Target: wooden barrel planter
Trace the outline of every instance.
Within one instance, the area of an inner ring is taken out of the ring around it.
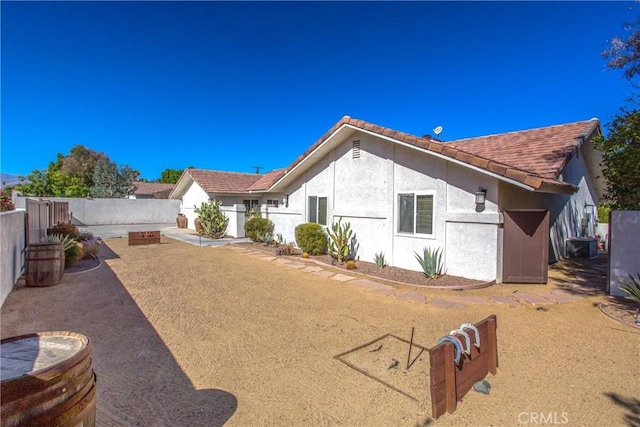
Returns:
[[[63,243],[35,243],[28,246],[27,251],[26,274],[26,286],[52,286],[60,283],[64,274],[65,256]]]
[[[88,337],[72,332],[42,332],[35,334],[25,335],[2,340],[0,346],[1,370],[0,398],[1,402],[0,423],[3,427],[24,426],[52,426],[95,427],[95,375],[92,368],[91,355],[91,345]]]

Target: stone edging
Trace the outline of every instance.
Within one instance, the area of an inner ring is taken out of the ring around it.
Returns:
[[[598,307],[601,312],[608,317],[617,322],[626,326],[637,327],[635,328],[640,328],[640,325],[637,325],[629,324],[621,320],[605,311],[603,305],[603,301],[605,301],[607,297],[608,296],[606,296],[602,298],[598,304]]]
[[[99,262],[100,263],[96,266],[92,268],[86,270],[75,272],[68,273],[64,273],[64,275],[75,275],[93,271],[101,267],[103,263],[103,261],[98,257],[99,258],[96,258]]]
[[[352,270],[346,270],[348,274],[356,274],[374,280],[389,282],[394,284],[419,288],[426,289],[449,290],[469,290],[486,288],[495,284],[495,281],[491,281],[473,285],[451,286],[439,286],[419,285],[407,283],[365,274]],[[298,260],[302,262],[310,262],[323,267],[331,268],[335,270],[343,271],[344,270],[311,258],[304,258],[298,257]]]

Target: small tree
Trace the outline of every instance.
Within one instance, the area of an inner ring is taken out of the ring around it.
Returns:
[[[602,164],[603,168],[602,173],[607,182],[606,193],[606,198],[612,209],[629,210],[640,210],[640,110],[627,111],[623,109],[621,114],[615,116],[614,120],[608,125],[609,133],[607,138],[596,138],[594,141],[596,148],[603,152]]]
[[[183,170],[175,169],[166,169],[161,172],[160,182],[162,183],[173,184],[177,183],[178,180],[183,172]]]
[[[202,227],[201,233],[208,237],[216,239],[224,237],[228,224],[229,220],[220,209],[221,201],[217,200],[212,200],[207,203],[202,203],[199,208],[194,206],[194,211],[197,215]]]
[[[106,158],[97,161],[94,170],[94,174],[93,178],[94,184],[90,191],[93,197],[104,198],[119,198],[126,197],[134,192],[136,188],[133,183],[140,173],[126,165],[118,167],[116,163]]]

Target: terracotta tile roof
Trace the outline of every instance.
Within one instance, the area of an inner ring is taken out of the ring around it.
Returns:
[[[445,144],[485,158],[492,158],[517,168],[548,179],[557,179],[567,163],[573,156],[585,138],[589,136],[597,127],[599,123],[596,119],[591,120],[507,133],[464,139],[450,142]]]
[[[520,150],[519,156],[525,159],[517,159],[515,153],[503,157],[499,147],[500,143],[492,143],[490,147],[475,154],[476,142],[467,146],[467,142],[483,138],[475,138],[467,140],[460,140],[455,143],[444,143],[427,136],[420,137],[345,116],[313,144],[286,169],[287,174],[319,147],[334,133],[343,126],[358,128],[436,153],[521,183],[536,189],[546,186],[562,187],[564,191],[573,191],[577,188],[570,184],[556,180],[557,176],[554,172],[569,161],[580,141],[574,139],[583,134],[586,136],[600,124],[594,119],[589,121],[511,133],[491,136],[492,141],[506,142],[512,140],[518,141],[525,140],[529,146],[528,151]],[[544,149],[534,150],[537,138],[547,138],[541,145]],[[523,139],[519,138],[520,133],[527,135]],[[510,147],[518,143],[509,143]],[[554,148],[553,144],[561,145]]]
[[[134,181],[133,184],[136,188],[134,195],[150,195],[161,192],[170,191],[175,187],[175,184],[157,183],[152,182],[148,182]]]
[[[237,194],[246,193],[250,191],[256,191],[265,190],[270,187],[272,183],[282,176],[284,169],[280,169],[272,171],[266,174],[255,174],[232,172],[193,169],[189,169],[187,172],[199,186],[208,193],[225,194]]]
[[[263,175],[255,182],[246,189],[249,191],[264,191],[268,189],[280,178],[284,175],[286,169],[276,169]]]

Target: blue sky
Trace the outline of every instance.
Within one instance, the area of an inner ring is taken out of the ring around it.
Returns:
[[[46,167],[59,153],[66,154],[76,143],[107,154],[115,162],[133,167],[146,179],[157,179],[163,169],[188,167],[253,173],[252,166],[261,166],[263,172],[288,165],[344,115],[419,135],[430,133],[438,125],[443,126],[442,139],[449,140],[596,118],[606,124],[625,102],[632,89],[618,70],[607,70],[600,53],[615,35],[625,35],[623,23],[635,21],[640,5],[633,2],[349,2],[1,2],[1,172],[20,175]]]

